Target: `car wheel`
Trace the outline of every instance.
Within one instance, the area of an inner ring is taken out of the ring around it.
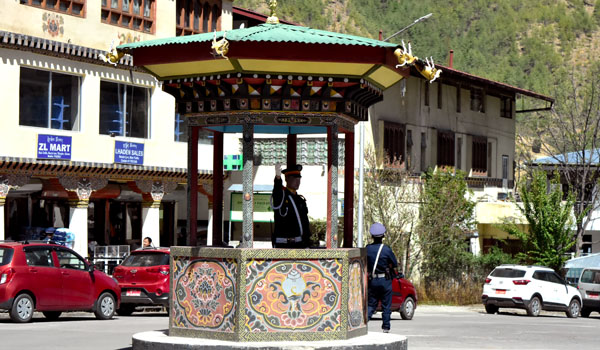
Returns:
[[[115,299],[110,293],[106,292],[101,294],[96,303],[95,314],[98,319],[104,320],[111,319],[115,312]]]
[[[591,312],[592,312],[591,309],[585,308],[585,307],[581,309],[580,314],[582,317],[586,317],[586,318],[590,316]]]
[[[536,317],[540,314],[542,306],[541,302],[539,298],[540,297],[533,297],[527,306],[527,314],[530,316]]]
[[[135,310],[135,305],[131,304],[121,304],[120,308],[116,310],[116,313],[121,316],[130,316]]]
[[[60,311],[44,311],[43,314],[48,320],[57,320],[60,316],[63,313]]]
[[[34,309],[34,304],[33,300],[31,296],[27,294],[19,294],[15,299],[13,303],[12,307],[10,311],[10,316],[11,320],[15,322],[22,323],[30,322],[33,317]]]
[[[415,310],[415,303],[413,298],[409,296],[404,301],[400,309],[400,312],[402,319],[407,320],[411,320],[413,317]]]
[[[567,317],[572,318],[577,318],[579,314],[581,307],[580,308],[580,303],[577,299],[573,298],[570,302],[566,312]]]
[[[485,305],[485,309],[488,314],[494,314],[498,312],[499,308],[497,305]]]

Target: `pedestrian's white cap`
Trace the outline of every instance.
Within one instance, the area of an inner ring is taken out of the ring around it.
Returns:
[[[380,223],[376,223],[373,223],[370,228],[370,232],[373,237],[383,237],[386,231],[386,228]]]

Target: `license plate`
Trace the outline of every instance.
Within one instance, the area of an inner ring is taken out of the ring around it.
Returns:
[[[141,291],[139,290],[127,290],[126,292],[126,296],[139,296],[141,295]]]
[[[498,289],[494,292],[496,292],[496,294],[506,294],[506,290],[500,289]]]

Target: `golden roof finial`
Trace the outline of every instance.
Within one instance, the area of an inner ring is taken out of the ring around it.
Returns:
[[[266,23],[273,24],[278,24],[280,23],[278,18],[276,14],[277,2],[277,0],[269,0],[269,7],[271,12],[269,17],[267,18]]]

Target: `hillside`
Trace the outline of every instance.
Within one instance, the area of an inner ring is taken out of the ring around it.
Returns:
[[[484,77],[535,91],[552,95],[557,81],[563,81],[564,74],[575,67],[581,69],[592,63],[599,52],[600,34],[598,25],[600,18],[600,0],[461,0],[278,0],[278,16],[300,24],[316,28],[377,38],[381,29],[385,38],[408,25],[418,18],[429,13],[434,13],[431,18],[414,26],[391,40],[398,43],[403,39],[412,43],[413,50],[417,56],[432,56],[439,64],[447,64],[449,50],[454,50],[454,68]],[[268,14],[267,2],[263,0],[236,0],[235,5]]]

